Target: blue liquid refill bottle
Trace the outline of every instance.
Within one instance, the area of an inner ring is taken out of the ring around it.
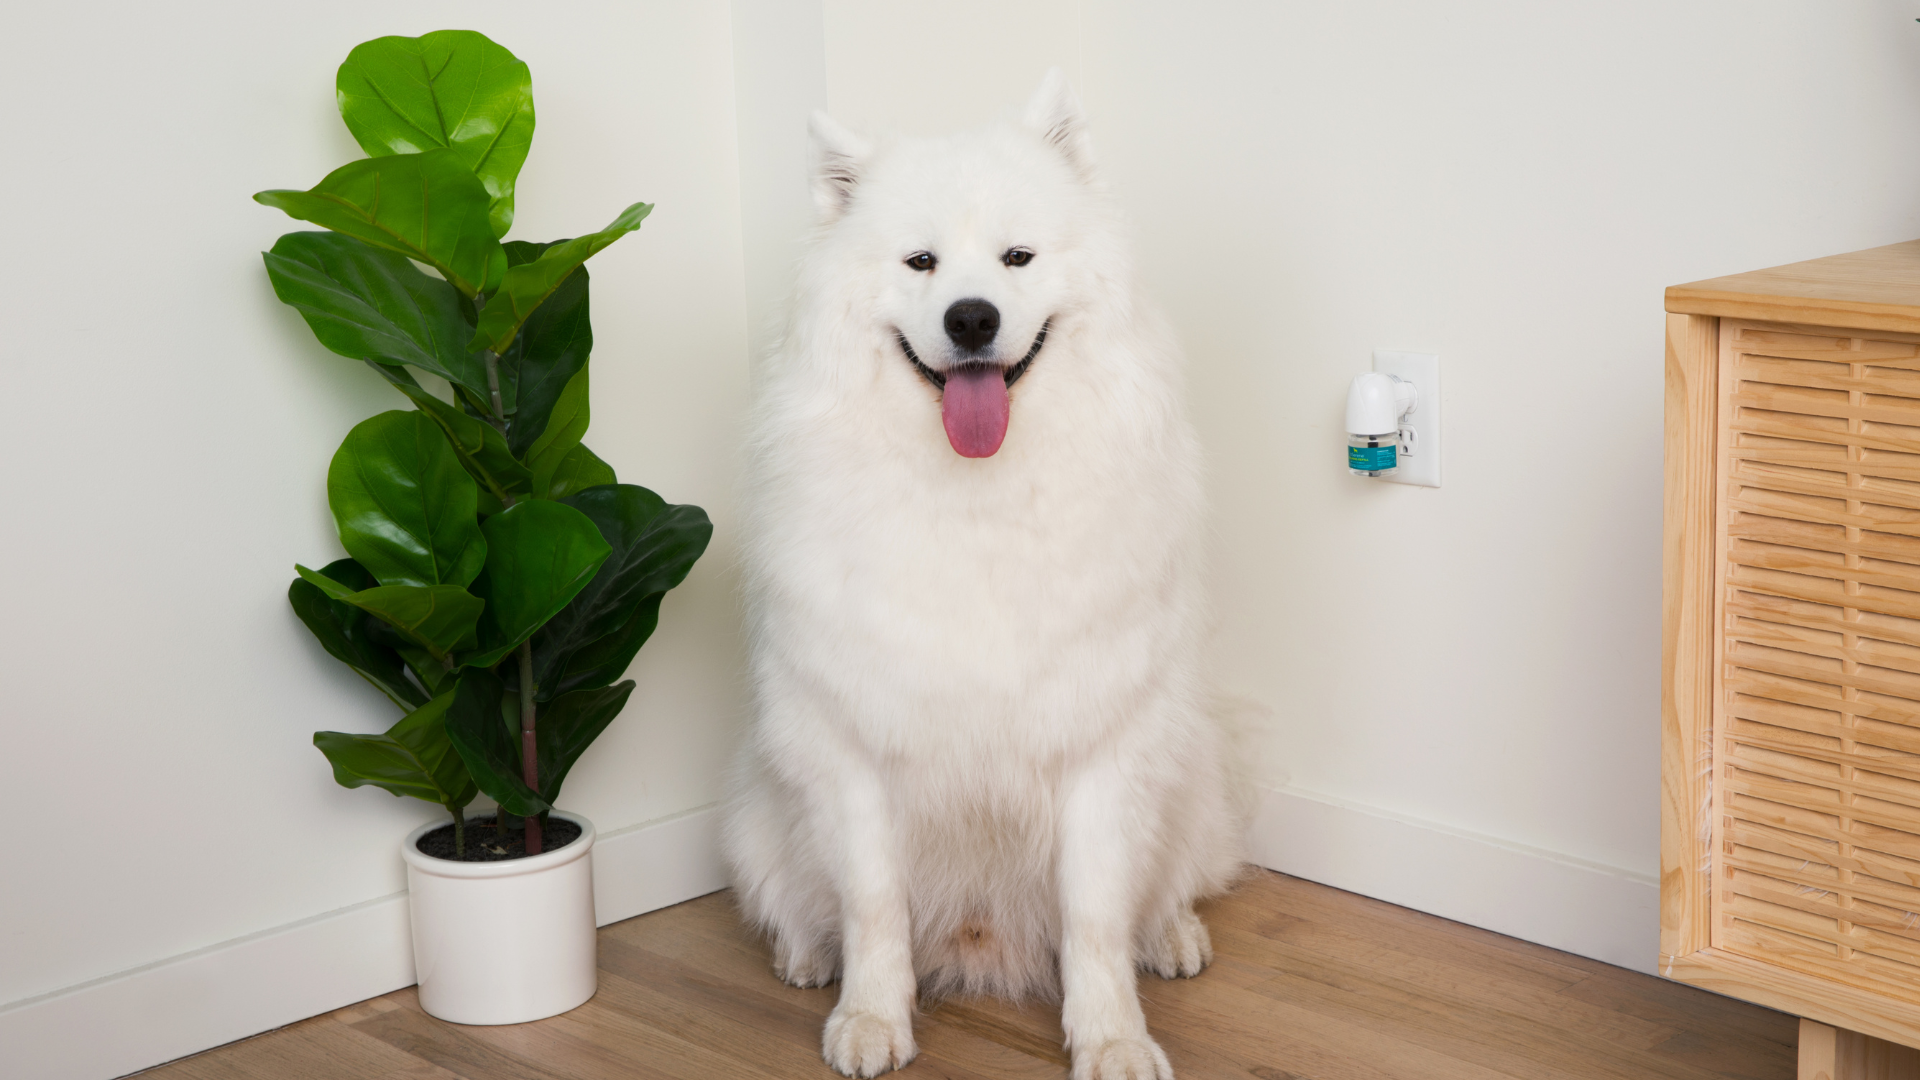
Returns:
[[[1346,417],[1348,468],[1356,476],[1378,477],[1394,471],[1402,450],[1401,419],[1416,406],[1417,396],[1414,384],[1383,373],[1370,373],[1356,376],[1349,389]]]
[[[1348,468],[1355,475],[1376,477],[1397,467],[1398,431],[1376,435],[1348,434]]]

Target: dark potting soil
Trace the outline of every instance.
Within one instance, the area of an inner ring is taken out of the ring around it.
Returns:
[[[524,830],[509,828],[503,836],[495,830],[493,817],[467,819],[465,826],[465,856],[455,855],[455,829],[451,822],[427,833],[415,844],[418,850],[427,856],[452,861],[479,862],[504,861],[526,857]],[[560,818],[550,818],[543,831],[542,855],[564,847],[580,838],[582,830],[578,825]]]

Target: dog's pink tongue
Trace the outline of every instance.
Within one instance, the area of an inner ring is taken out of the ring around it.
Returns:
[[[997,452],[1005,437],[1009,421],[1009,400],[1004,377],[999,369],[991,367],[973,367],[953,370],[947,374],[942,401],[942,417],[944,427],[954,451],[967,458],[986,458]]]

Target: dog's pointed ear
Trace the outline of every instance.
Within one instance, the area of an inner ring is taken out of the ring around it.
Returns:
[[[1025,124],[1062,153],[1082,178],[1091,180],[1093,173],[1093,161],[1085,117],[1079,101],[1062,70],[1056,67],[1049,70],[1026,106]]]
[[[869,141],[844,127],[823,112],[815,110],[811,115],[809,123],[812,153],[812,187],[819,212],[824,221],[836,220],[850,204],[872,146]]]

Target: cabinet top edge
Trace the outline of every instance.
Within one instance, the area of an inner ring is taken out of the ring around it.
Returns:
[[[1920,329],[1920,239],[1896,244],[1668,287],[1665,294],[1666,310],[1677,313],[1828,323],[1836,316],[1865,316],[1874,319],[1876,329]],[[1795,312],[1822,315],[1817,319],[1789,317]]]

